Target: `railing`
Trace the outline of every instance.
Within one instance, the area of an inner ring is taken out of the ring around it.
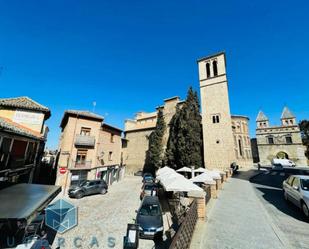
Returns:
[[[76,135],[75,140],[75,146],[93,147],[95,146],[95,138],[94,136],[80,135]]]
[[[91,162],[91,160],[89,161],[73,161],[71,167],[71,168],[78,169],[90,169],[91,167],[92,160]]]
[[[173,238],[173,240],[169,248],[170,249],[189,249],[194,230],[198,217],[197,205],[197,201],[195,199],[190,206],[190,208],[187,212],[185,217],[181,225],[176,234]]]

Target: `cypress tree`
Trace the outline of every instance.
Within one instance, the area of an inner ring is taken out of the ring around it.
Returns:
[[[201,116],[199,110],[199,102],[198,98],[197,93],[193,91],[192,87],[190,87],[187,96],[186,100],[181,109],[177,109],[175,114],[171,122],[170,133],[165,157],[168,164],[170,166],[177,169],[185,166],[189,167],[193,166],[196,168],[203,166],[202,153],[202,137]]]
[[[149,139],[149,145],[148,149],[146,153],[146,158],[144,168],[144,172],[148,172],[154,174],[156,170],[162,167],[163,161],[163,138],[166,128],[166,126],[162,110],[159,110],[158,113],[157,119],[156,126],[155,130],[150,134]]]
[[[166,151],[165,153],[164,164],[167,165],[172,168],[177,169],[176,155],[177,153],[176,145],[177,145],[178,126],[180,111],[179,106],[176,106],[176,111],[170,122],[169,136],[168,138]]]

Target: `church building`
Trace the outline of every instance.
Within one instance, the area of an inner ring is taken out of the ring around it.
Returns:
[[[281,126],[271,126],[268,117],[260,110],[256,119],[256,135],[258,151],[259,156],[261,165],[270,165],[273,158],[284,158],[289,159],[295,162],[297,166],[307,166],[307,161],[305,155],[306,148],[302,143],[301,133],[294,114],[286,107],[284,107],[281,117]]]

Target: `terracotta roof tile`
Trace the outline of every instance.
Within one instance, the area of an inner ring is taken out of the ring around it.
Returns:
[[[0,99],[0,106],[10,107],[27,109],[28,110],[33,110],[40,111],[47,114],[47,119],[50,115],[50,111],[49,108],[40,104],[26,96],[22,97],[10,98],[4,98]]]
[[[32,130],[24,126],[14,122],[6,118],[2,117],[0,117],[0,131],[2,130],[14,133],[20,135],[37,139],[44,139],[44,137],[38,132]]]

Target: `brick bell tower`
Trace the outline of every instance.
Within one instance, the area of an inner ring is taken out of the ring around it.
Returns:
[[[205,57],[198,60],[199,77],[201,98],[202,123],[203,129],[204,161],[206,168],[211,169],[217,168],[220,169],[224,169],[229,168],[231,163],[235,161],[234,143],[232,130],[230,109],[228,91],[228,85],[226,73],[226,66],[225,53],[223,52],[217,54]]]

